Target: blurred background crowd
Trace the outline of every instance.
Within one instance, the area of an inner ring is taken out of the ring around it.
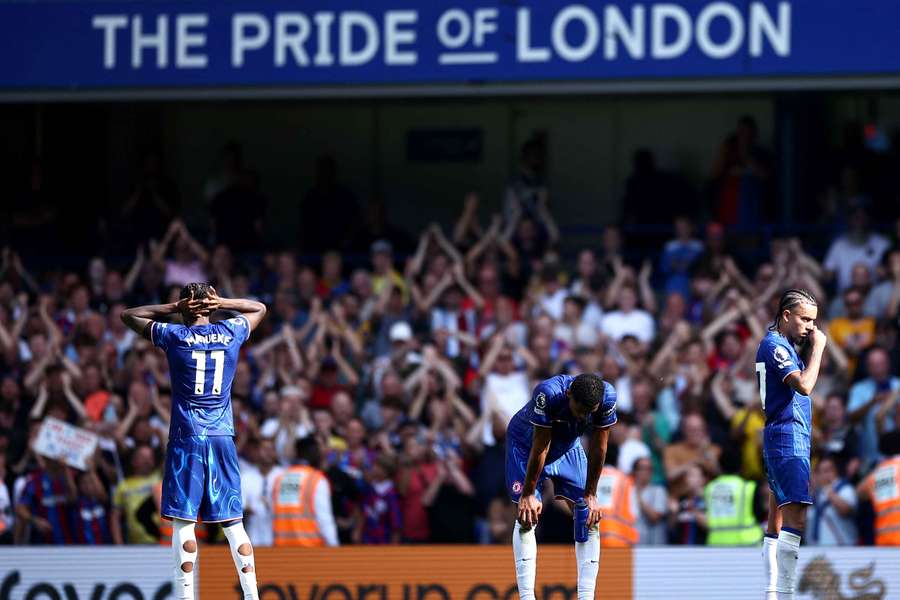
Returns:
[[[691,189],[677,174],[659,171],[649,150],[638,151],[626,188],[623,217],[582,245],[567,241],[567,224],[556,223],[552,182],[544,179],[542,141],[527,142],[502,198],[460,197],[458,219],[411,233],[390,225],[379,202],[362,203],[339,181],[335,160],[322,156],[299,215],[302,228],[294,247],[272,247],[265,241],[266,196],[235,143],[227,147],[204,189],[210,220],[185,224],[179,211],[179,197],[156,154],[147,153],[138,181],[99,241],[61,243],[57,233],[66,228],[38,161],[32,165],[30,184],[6,209],[0,291],[0,542],[25,544],[166,543],[166,526],[158,517],[158,482],[167,440],[170,394],[166,355],[126,328],[118,316],[126,306],[175,301],[183,283],[208,280],[222,296],[255,298],[268,304],[268,316],[243,348],[232,390],[248,532],[257,546],[273,543],[273,489],[282,470],[305,461],[326,474],[334,531],[327,543],[508,543],[515,514],[504,485],[504,438],[507,421],[529,401],[534,384],[557,373],[597,372],[616,387],[619,408],[606,462],[629,478],[639,544],[705,544],[709,525],[706,484],[727,472],[753,483],[754,519],[764,522],[767,494],[761,450],[764,421],[754,364],[757,345],[774,319],[780,293],[788,287],[804,287],[818,299],[818,324],[830,338],[814,395],[814,509],[809,520],[808,543],[873,544],[873,511],[867,500],[866,477],[883,459],[898,452],[900,386],[900,221],[884,158],[852,145],[835,152],[831,172],[840,174],[826,188],[814,236],[802,228],[765,236],[752,228],[777,212],[773,155],[757,138],[753,118],[745,117],[725,140],[702,190]],[[99,434],[98,450],[85,469],[74,469],[35,453],[32,442],[48,416]],[[547,484],[539,540],[570,543],[571,520]]]

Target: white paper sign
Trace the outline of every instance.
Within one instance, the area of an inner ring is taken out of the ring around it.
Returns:
[[[82,470],[86,469],[88,461],[95,451],[98,443],[98,436],[91,432],[51,417],[46,417],[43,422],[34,445],[35,452],[46,457],[60,460],[68,465]]]

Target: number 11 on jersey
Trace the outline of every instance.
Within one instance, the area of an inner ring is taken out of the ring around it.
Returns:
[[[756,362],[755,366],[758,379],[760,397],[761,401],[762,409],[765,410],[766,394],[766,373],[765,362]]]
[[[192,358],[196,361],[195,386],[194,391],[195,395],[202,395],[205,389],[206,355],[206,351],[192,351]],[[218,350],[210,352],[211,357],[215,364],[211,394],[216,395],[221,394],[224,366],[224,351]]]

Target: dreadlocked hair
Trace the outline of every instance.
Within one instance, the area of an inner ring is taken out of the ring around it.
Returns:
[[[779,307],[772,324],[767,328],[771,331],[776,331],[779,319],[785,310],[789,310],[800,304],[809,304],[813,306],[817,306],[817,302],[811,293],[803,289],[792,288],[785,291],[781,296],[779,303]]]
[[[199,300],[207,298],[209,294],[210,286],[208,283],[191,282],[183,286],[178,297],[182,299],[190,298],[192,295],[195,300]]]

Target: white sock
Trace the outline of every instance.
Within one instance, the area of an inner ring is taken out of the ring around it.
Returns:
[[[595,526],[588,531],[588,540],[584,542],[575,542],[575,546],[577,569],[577,600],[594,600],[595,592],[595,587],[599,569],[600,547],[598,526]]]
[[[522,531],[520,523],[516,521],[513,533],[513,548],[515,560],[516,576],[520,600],[535,600],[535,592],[536,560],[537,546],[534,527]]]
[[[777,540],[777,600],[793,600],[794,585],[801,538],[798,534],[782,529]]]
[[[172,539],[172,546],[175,559],[173,597],[177,600],[194,600],[194,569],[196,565],[197,551],[195,531],[195,523],[174,518],[172,528],[173,532]],[[194,551],[188,551],[183,546],[188,542],[193,542]],[[181,566],[188,564],[190,571],[186,572]]]
[[[230,545],[232,555],[238,574],[245,600],[258,600],[257,580],[255,570],[254,556],[251,544],[241,521],[237,523],[223,528],[223,532]],[[250,555],[241,555],[237,550],[245,544],[251,547]]]
[[[762,551],[763,564],[764,564],[765,595],[766,600],[777,600],[776,592],[777,574],[777,538],[773,538],[766,536],[763,540]]]

